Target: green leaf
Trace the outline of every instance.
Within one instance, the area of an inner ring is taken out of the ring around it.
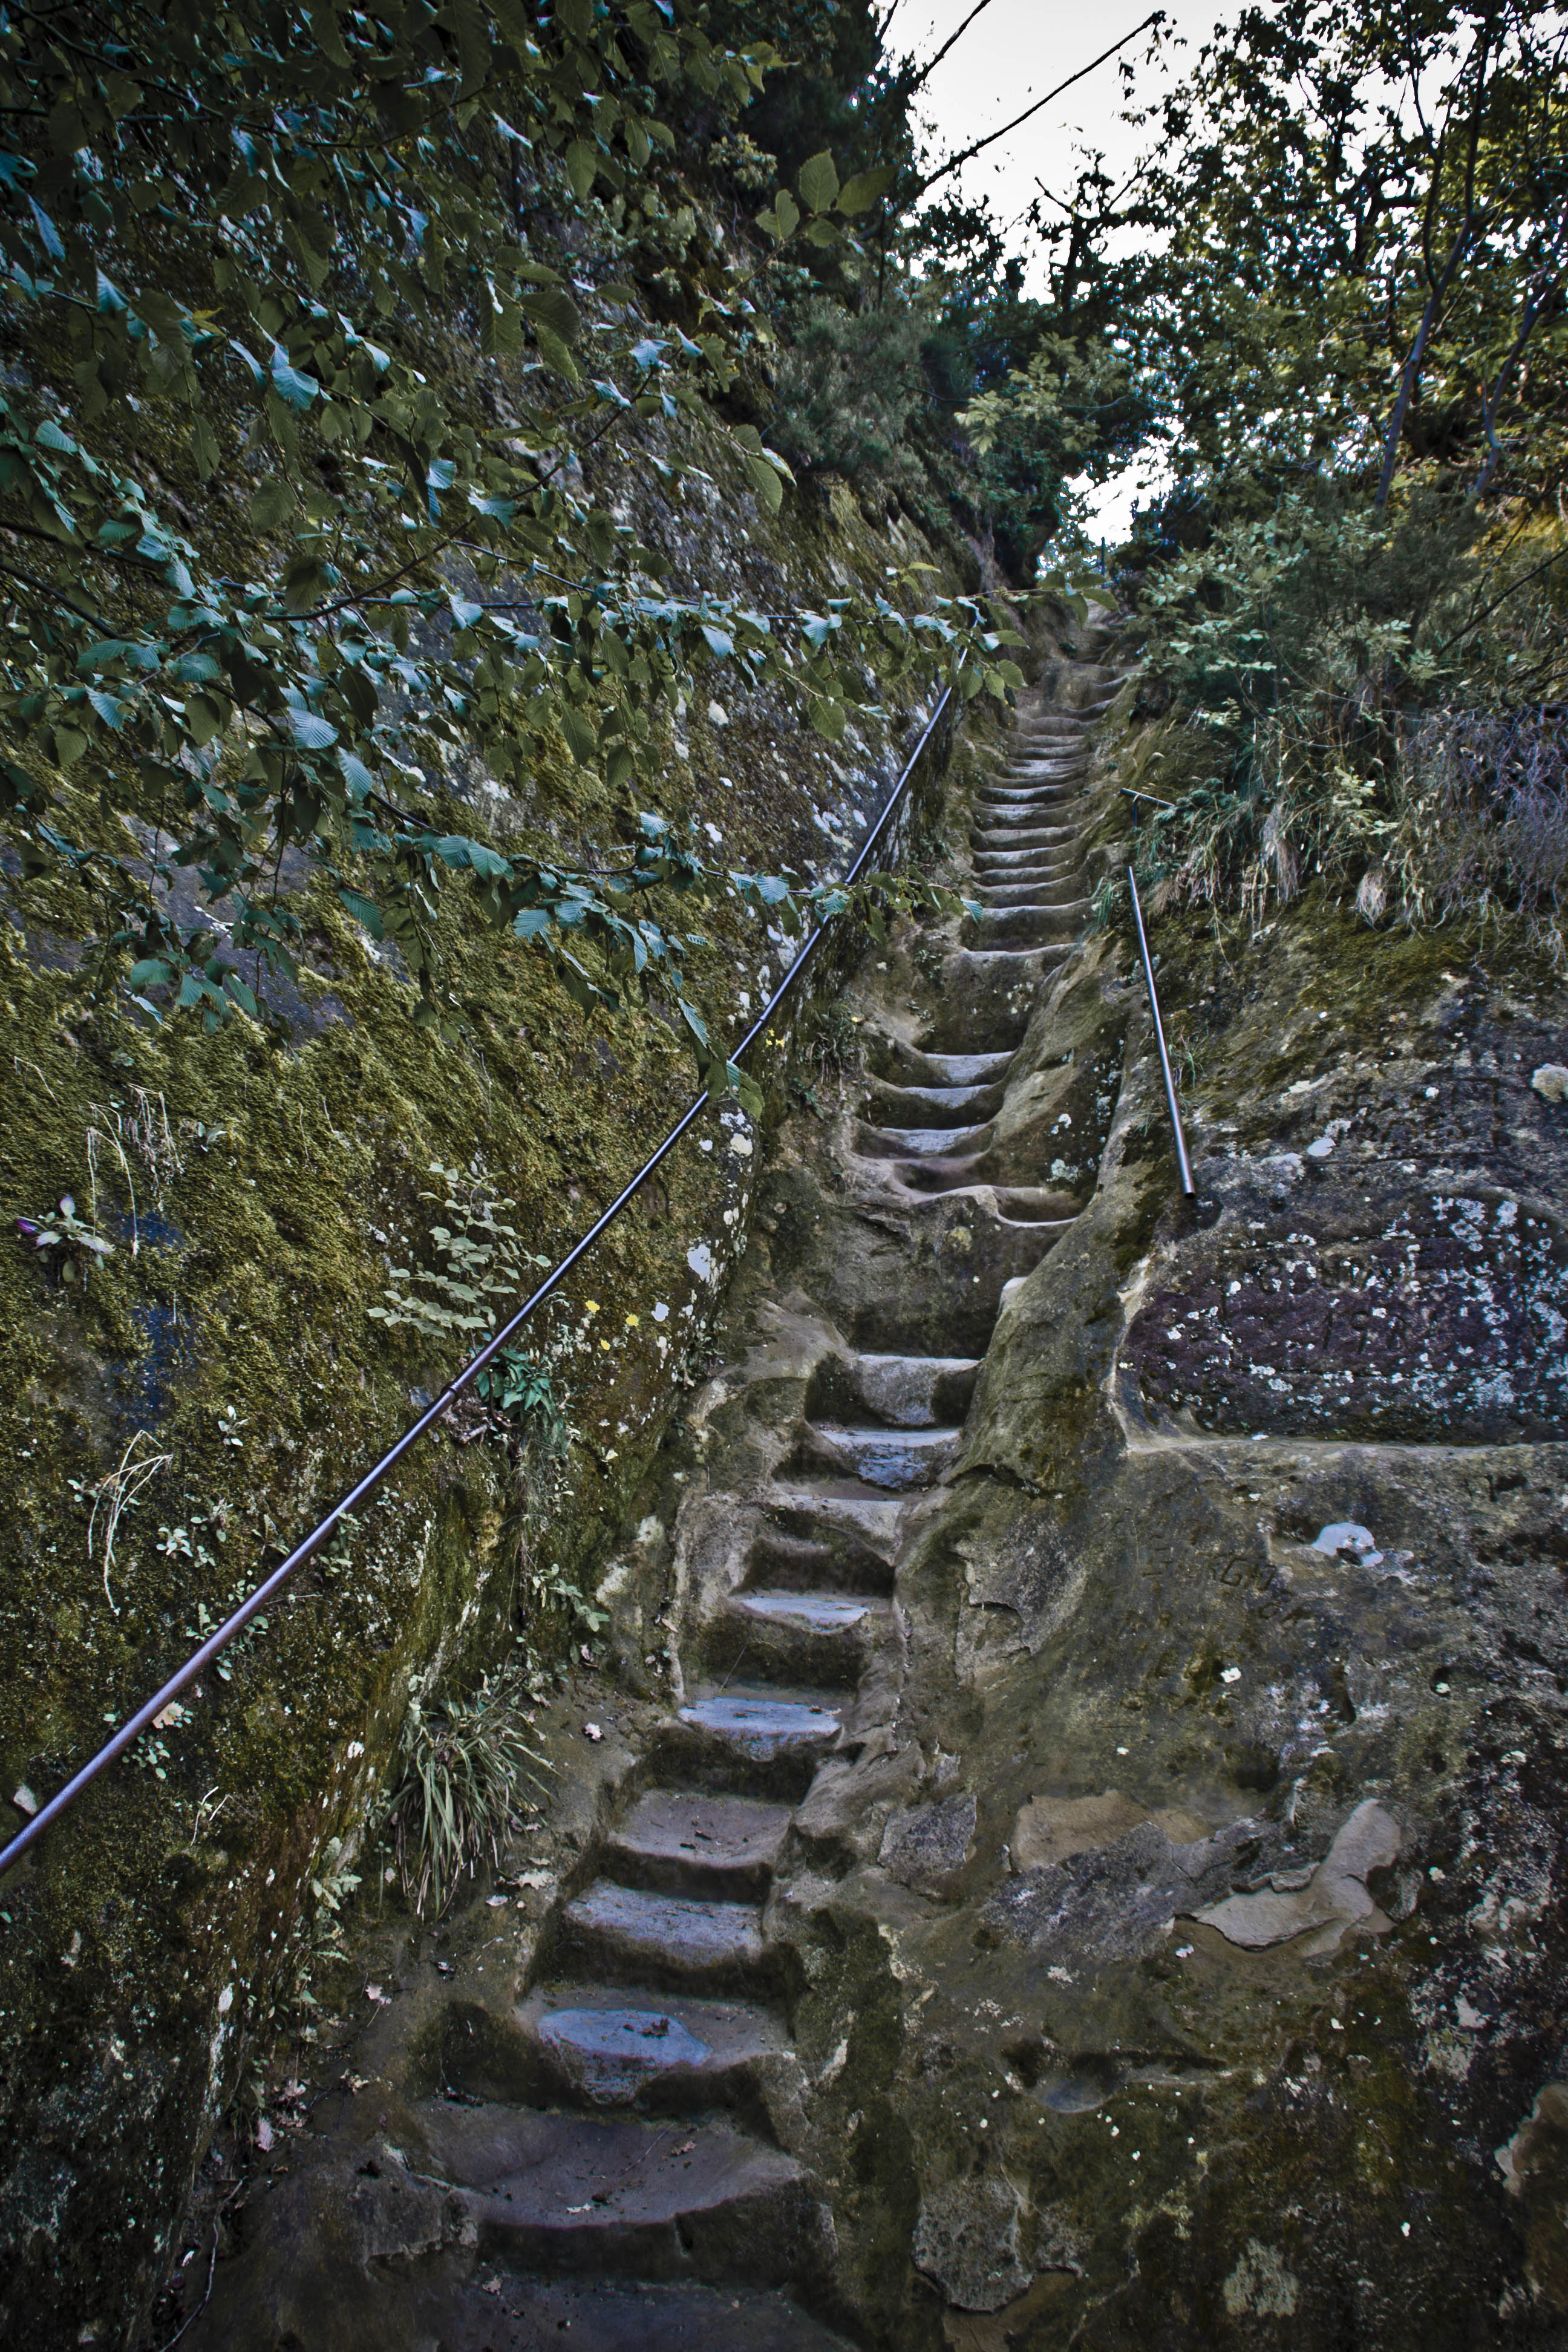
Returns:
[[[254,528],[261,531],[273,531],[298,511],[294,492],[289,482],[279,475],[268,477],[253,493],[249,505],[249,519]]]
[[[315,400],[321,389],[318,383],[297,370],[280,346],[275,345],[270,371],[271,386],[290,410],[302,413]]]
[[[579,339],[582,324],[580,311],[563,287],[554,286],[529,291],[519,297],[520,308],[536,325],[543,324],[564,344],[573,345]]]
[[[564,157],[568,179],[574,194],[580,203],[585,202],[592,191],[598,170],[600,159],[596,149],[585,141],[574,140],[567,145]]]
[[[551,328],[542,322],[537,322],[534,331],[540,355],[546,364],[568,382],[574,383],[581,380],[578,366],[568,347]]]
[[[783,503],[783,485],[779,475],[765,458],[747,453],[742,460],[747,476],[761,502],[768,512],[777,514]]]
[[[839,193],[840,184],[837,168],[830,152],[824,151],[810,159],[801,167],[796,182],[801,197],[813,214],[819,214],[831,210]]]
[[[331,748],[339,740],[336,729],[320,714],[305,709],[290,709],[286,715],[286,722],[296,743],[303,750],[320,751]]]
[[[382,916],[374,901],[358,892],[341,887],[337,895],[349,915],[378,942],[385,937]]]
[[[575,760],[584,766],[590,765],[595,760],[597,750],[597,738],[592,724],[579,710],[569,705],[563,707],[560,714],[562,727],[569,747]]]
[[[340,744],[338,748],[338,765],[352,795],[358,802],[371,797],[376,790],[374,779],[370,770],[357,755]]]
[[[885,166],[855,175],[840,191],[837,208],[845,215],[853,215],[869,209],[880,199],[896,176],[896,166]]]

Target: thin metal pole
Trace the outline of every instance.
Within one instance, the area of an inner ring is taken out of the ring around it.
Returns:
[[[321,1549],[344,1520],[374,1495],[395,1467],[496,1356],[599,1239],[706,1108],[710,1097],[698,1096],[629,1182],[531,1296],[284,1559],[0,1852],[0,1876],[12,1867],[100,1774],[120,1756],[260,1612],[294,1573]],[[850,887],[860,878],[952,696],[945,688],[896,783],[839,887]],[[801,977],[827,929],[831,917],[813,930],[783,981],[730,1058],[739,1061],[765,1032],[784,1000]]]
[[[1173,1133],[1183,1192],[1191,1198],[1197,1191],[1193,1176],[1164,1033],[1133,866],[1129,863],[1128,875],[1138,940],[1163,1072],[1168,1108]]]

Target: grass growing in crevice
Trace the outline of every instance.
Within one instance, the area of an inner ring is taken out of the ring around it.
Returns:
[[[549,1769],[546,1760],[527,1746],[520,1718],[521,1693],[515,1673],[505,1668],[468,1697],[430,1704],[412,1700],[403,1737],[404,1773],[391,1801],[387,1820],[404,1893],[421,1916],[440,1916],[465,1874],[471,1876],[484,1854],[499,1863],[500,1842],[529,1783],[542,1791],[544,1785],[531,1767]]]

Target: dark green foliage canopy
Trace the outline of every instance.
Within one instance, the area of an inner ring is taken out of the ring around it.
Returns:
[[[255,1002],[218,944],[289,961],[300,922],[277,884],[286,851],[303,849],[369,931],[395,940],[420,988],[420,1019],[444,1022],[433,922],[440,887],[459,877],[489,919],[545,950],[575,992],[615,1001],[663,975],[707,1058],[701,1022],[681,994],[679,936],[653,915],[657,896],[711,887],[699,858],[654,814],[609,872],[573,874],[448,826],[441,788],[459,757],[510,784],[557,735],[620,792],[642,773],[656,716],[714,661],[785,686],[828,740],[879,686],[909,677],[1006,690],[995,627],[979,606],[917,608],[913,587],[816,613],[767,614],[670,591],[661,557],[581,491],[581,458],[613,434],[642,435],[649,463],[673,482],[691,460],[691,426],[721,436],[765,511],[781,509],[790,470],[752,425],[727,424],[713,404],[771,335],[746,260],[727,257],[702,228],[669,121],[671,103],[727,121],[755,96],[776,53],[765,43],[726,48],[662,0],[560,0],[552,13],[512,0],[395,0],[374,12],[252,0],[106,4],[4,21],[0,76],[12,152],[0,157],[0,231],[9,268],[0,415],[0,566],[8,621],[0,697],[11,745],[0,788],[25,871],[68,867],[97,892],[102,986],[121,969],[152,1011],[174,1002],[214,1021]],[[853,196],[825,155],[804,166],[777,237],[847,245]],[[182,929],[168,912],[174,869],[194,868],[215,915],[206,930]]]

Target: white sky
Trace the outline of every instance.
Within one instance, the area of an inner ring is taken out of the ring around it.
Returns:
[[[931,157],[938,160],[996,129],[1088,63],[1149,13],[1147,0],[1116,0],[1115,10],[1056,0],[994,0],[934,73],[921,94]],[[1132,171],[1142,136],[1121,119],[1125,100],[1117,59],[1110,59],[954,177],[970,199],[987,198],[1001,226],[1016,224],[1018,245],[1029,256],[1028,291],[1044,293],[1043,249],[1031,238],[1026,247],[1022,220],[1041,180],[1059,196],[1068,195],[1081,150],[1100,147],[1117,181]],[[1151,70],[1142,65],[1149,37],[1144,33],[1124,51],[1140,68],[1131,102],[1149,103],[1189,68],[1216,20],[1234,13],[1237,0],[1164,0],[1169,37],[1161,65]],[[973,0],[900,0],[887,35],[889,49],[927,58],[961,25]],[[1099,494],[1095,528],[1113,541],[1124,535],[1137,488],[1135,471]]]

